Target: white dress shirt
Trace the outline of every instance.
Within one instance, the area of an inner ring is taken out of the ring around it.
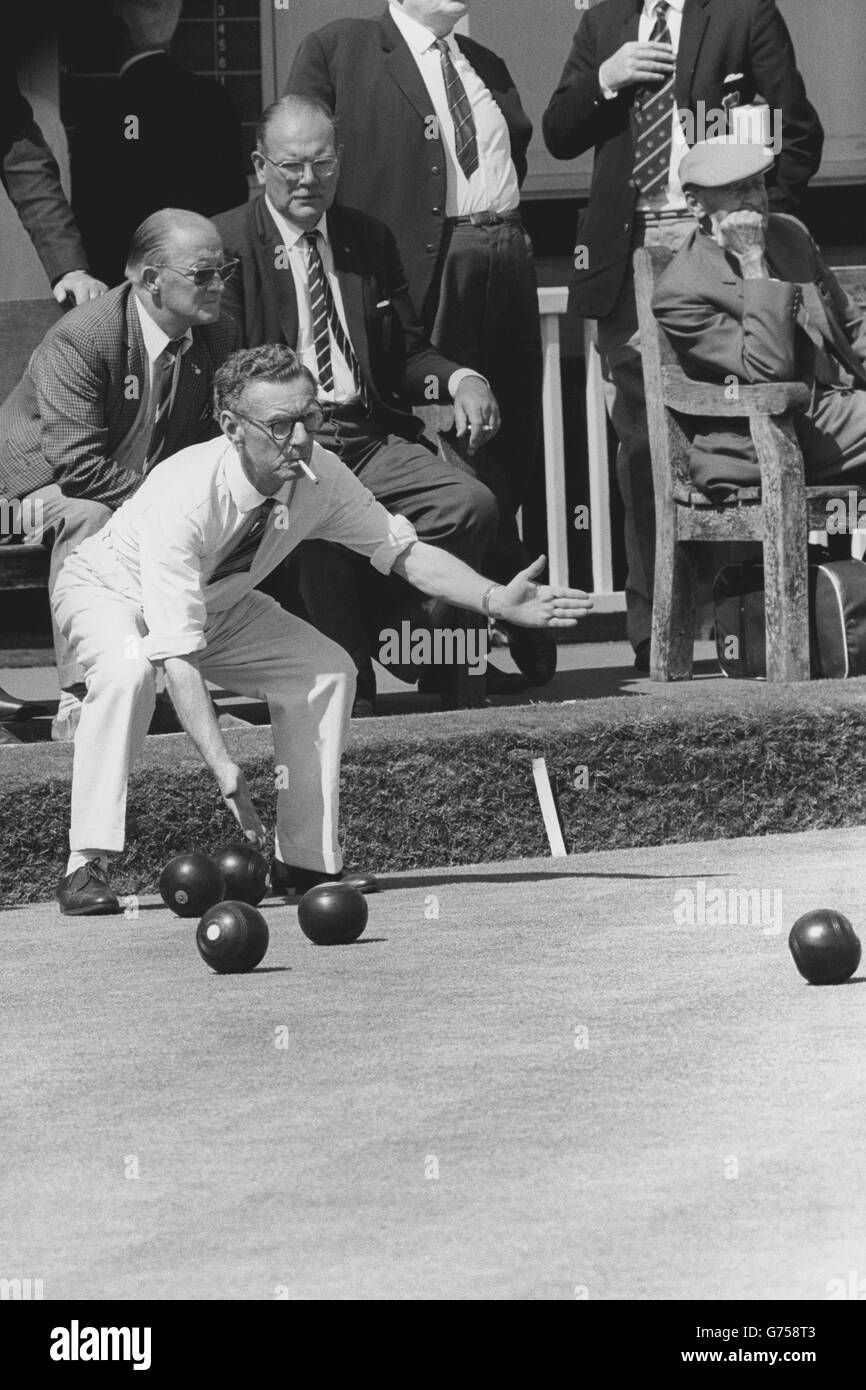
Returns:
[[[319,373],[315,344],[307,269],[305,232],[279,212],[266,194],[265,201],[287,252],[289,264],[294,281],[298,311],[298,337],[295,349],[303,364],[318,382]],[[319,385],[318,398],[342,404],[359,399],[352,373],[329,328],[329,336],[334,387],[328,392]],[[334,261],[328,234],[327,214],[323,214],[315,230],[319,233],[317,242],[325,273],[330,286],[338,316],[347,338],[351,342],[339,280],[334,268]]]
[[[672,144],[667,191],[648,199],[642,196],[638,199],[637,206],[638,211],[687,211],[687,206],[678,177],[679,164],[689,149],[679,118],[679,113],[674,101],[672,113]],[[674,54],[678,53],[685,0],[667,0],[668,6],[666,18]],[[659,0],[644,0],[638,28],[638,42],[648,43],[655,24],[654,10]],[[603,94],[609,100],[618,95],[602,85]]]
[[[276,209],[266,194],[265,201],[287,252],[289,264],[294,281],[298,313],[298,336],[295,350],[303,363],[318,383],[319,371],[316,355],[304,238],[305,232]],[[358,395],[352,373],[329,327],[329,337],[334,388],[327,392],[318,384],[317,398],[341,404],[358,400]],[[347,338],[351,342],[339,280],[334,267],[334,260],[328,233],[327,214],[323,214],[315,230],[320,233],[317,242],[325,273],[332,292],[337,313]],[[448,389],[453,399],[461,381],[467,377],[481,375],[467,368],[459,368],[449,376]]]
[[[117,466],[140,472],[144,470],[152,434],[157,403],[154,397],[154,379],[157,360],[171,340],[153,319],[137,293],[133,291],[133,298],[141,330],[148,374],[142,386],[139,408],[128,432],[115,448],[112,457]],[[188,327],[181,339],[181,347],[173,362],[169,404],[169,413],[173,407],[179,376],[182,356],[193,345],[192,329]]]
[[[512,160],[509,132],[505,117],[488,89],[460,50],[452,32],[446,39],[452,61],[466,91],[476,127],[479,167],[469,180],[457,161],[453,121],[448,104],[436,34],[406,14],[400,7],[390,4],[390,13],[414,57],[437,118],[447,164],[446,216],[452,217],[487,211],[503,214],[517,209],[520,197],[517,174]]]
[[[229,609],[257,586],[304,538],[315,537],[339,543],[367,556],[375,569],[387,575],[399,555],[418,538],[413,526],[403,517],[389,513],[334,454],[314,444],[310,466],[319,482],[303,477],[285,484],[274,497],[278,504],[271,513],[250,570],[210,582],[210,577],[252,523],[250,514],[266,500],[247,478],[235,447],[222,434],[161,461],[97,534],[84,541],[65,562],[72,572],[91,578],[132,600],[141,609],[148,632],[142,647],[152,663],[206,649],[208,615]]]

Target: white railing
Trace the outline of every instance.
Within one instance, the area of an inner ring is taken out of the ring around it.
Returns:
[[[545,452],[545,484],[548,534],[548,553],[551,581],[557,584],[568,584],[568,536],[572,518],[567,511],[563,414],[560,366],[560,318],[566,312],[568,292],[563,286],[538,290],[544,364],[543,391],[543,433]],[[586,357],[586,403],[592,590],[596,612],[624,610],[624,594],[613,587],[612,545],[606,411],[600,362],[590,320],[584,320],[584,345]]]

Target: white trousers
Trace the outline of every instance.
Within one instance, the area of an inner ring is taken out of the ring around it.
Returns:
[[[235,692],[268,701],[274,741],[276,785],[276,844],[285,863],[331,873],[343,867],[338,834],[340,759],[348,730],[355,685],[355,667],[342,648],[256,590],[227,611],[215,614],[206,629],[207,648],[196,655],[201,675]],[[77,557],[68,562],[56,584],[53,601],[56,620],[84,672],[87,689],[75,742],[69,848],[74,851],[95,848],[118,853],[124,849],[128,775],[141,749],[154,708],[156,667],[141,653],[146,627],[136,599],[109,589]]]

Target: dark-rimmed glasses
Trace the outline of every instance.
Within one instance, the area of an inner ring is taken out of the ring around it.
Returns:
[[[290,442],[299,423],[303,424],[306,433],[313,436],[322,426],[326,418],[326,411],[320,404],[316,403],[299,416],[284,416],[267,425],[244,414],[233,407],[228,407],[233,414],[253,425],[267,435],[276,446],[281,449]]]
[[[198,287],[202,288],[209,285],[217,276],[223,284],[232,276],[239,263],[239,259],[233,259],[223,263],[219,266],[182,268],[164,263],[156,263],[150,268],[165,268],[170,269],[190,280]]]

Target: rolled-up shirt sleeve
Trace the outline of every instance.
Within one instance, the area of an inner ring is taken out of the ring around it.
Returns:
[[[201,571],[204,539],[194,518],[171,514],[158,506],[151,506],[143,515],[140,525],[140,558],[142,609],[148,632],[143,644],[144,654],[154,663],[170,657],[190,655],[207,647],[204,633],[207,617]]]
[[[405,517],[390,513],[349,470],[345,469],[336,477],[331,479],[331,505],[326,514],[317,522],[313,535],[345,546],[368,557],[373,568],[387,575],[402,552],[419,538],[415,529]]]

